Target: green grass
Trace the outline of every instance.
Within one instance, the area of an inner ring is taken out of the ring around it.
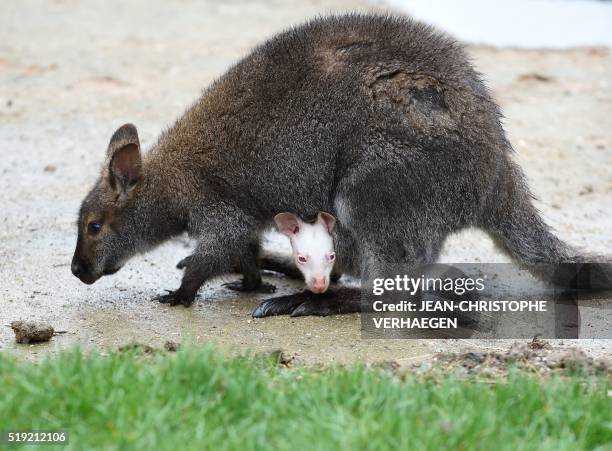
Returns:
[[[544,382],[523,373],[512,373],[505,383],[488,384],[483,382],[459,380],[449,376],[401,379],[388,373],[358,366],[323,370],[281,368],[265,359],[225,357],[211,348],[197,348],[188,346],[173,355],[161,354],[148,357],[132,352],[107,356],[87,355],[75,350],[36,364],[19,362],[0,354],[0,430],[65,429],[70,433],[69,449],[241,449],[347,449],[418,449],[547,450],[612,449],[612,398],[608,396],[609,380],[604,376],[586,379],[576,375]]]

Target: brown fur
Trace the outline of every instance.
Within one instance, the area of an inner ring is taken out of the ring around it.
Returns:
[[[329,211],[338,218],[336,233],[337,267],[365,280],[387,264],[400,264],[410,268],[436,260],[446,236],[467,226],[481,227],[495,237],[518,263],[532,269],[539,263],[580,260],[575,251],[552,234],[533,206],[523,175],[511,157],[512,150],[500,122],[501,113],[458,43],[428,26],[406,18],[372,15],[348,15],[320,18],[280,34],[260,46],[211,85],[174,125],[164,132],[146,155],[141,154],[135,127],[126,124],[113,135],[108,147],[106,168],[82,204],[77,245],[71,270],[88,284],[118,269],[131,255],[144,251],[185,230],[198,241],[193,255],[184,261],[185,274],[179,289],[159,299],[165,303],[190,305],[203,281],[232,270],[237,261],[250,285],[260,284],[258,261],[260,235],[277,213],[285,211],[304,217],[318,211]],[[91,234],[90,218],[103,217],[102,231]],[[556,273],[545,278],[563,283],[563,277]]]

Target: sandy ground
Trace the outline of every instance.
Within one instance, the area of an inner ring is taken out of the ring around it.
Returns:
[[[107,349],[133,341],[160,346],[167,340],[180,341],[188,336],[199,343],[213,341],[234,350],[261,350],[282,349],[308,364],[355,361],[419,361],[439,351],[507,348],[509,341],[417,340],[361,340],[358,315],[319,318],[271,318],[254,320],[249,315],[262,296],[237,295],[220,287],[221,282],[235,279],[230,276],[208,282],[194,308],[170,307],[149,301],[155,294],[178,286],[181,273],[173,268],[177,261],[189,253],[189,243],[178,239],[132,261],[118,274],[86,287],[71,275],[69,266],[75,242],[75,220],[79,204],[98,174],[109,137],[116,127],[129,120],[138,126],[145,149],[165,126],[178,117],[206,86],[257,43],[284,28],[316,14],[365,8],[359,2],[351,0],[282,2],[270,1],[176,2],[172,7],[161,1],[111,2],[3,1],[0,12],[0,325],[19,319],[41,319],[68,333],[40,346],[15,345],[11,329],[0,327],[0,349],[30,359],[78,343],[84,348]],[[476,66],[482,71],[506,115],[506,127],[545,218],[565,241],[602,253],[612,254],[612,60],[609,48],[592,48],[552,51],[470,48]],[[449,239],[443,257],[447,261],[507,261],[481,232],[469,231]],[[610,358],[612,350],[610,339],[560,343],[563,347],[576,344],[592,354]],[[273,278],[282,294],[300,287],[285,279]]]

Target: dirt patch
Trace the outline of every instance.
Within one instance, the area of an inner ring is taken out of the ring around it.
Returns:
[[[102,76],[98,77],[94,77],[89,79],[81,80],[72,85],[69,86],[69,88],[87,88],[100,91],[111,90],[118,88],[123,88],[129,86],[129,83],[115,78],[110,76]]]
[[[535,338],[529,343],[515,343],[507,350],[502,352],[494,351],[451,353],[441,353],[435,356],[432,360],[418,364],[402,365],[396,362],[390,362],[386,366],[399,375],[413,374],[420,375],[451,374],[461,377],[470,377],[501,380],[507,378],[510,372],[516,370],[525,371],[543,377],[548,377],[554,374],[562,376],[569,373],[579,373],[586,376],[601,374],[612,375],[612,365],[609,359],[597,359],[589,356],[583,351],[577,348],[562,349],[553,347],[548,341]]]
[[[57,65],[53,64],[45,66],[36,64],[22,64],[4,59],[0,57],[0,73],[4,72],[11,73],[16,73],[22,75],[35,75],[50,71],[57,70]]]
[[[554,78],[552,77],[537,73],[525,73],[527,74],[522,74],[517,77],[517,80],[523,82],[528,82],[532,81],[539,82],[545,82],[545,83],[554,81]]]

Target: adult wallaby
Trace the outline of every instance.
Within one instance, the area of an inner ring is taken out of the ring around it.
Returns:
[[[511,158],[512,150],[500,122],[500,111],[458,42],[426,25],[404,17],[370,15],[347,15],[319,18],[280,34],[257,48],[211,85],[194,105],[143,155],[134,125],[124,125],[112,136],[101,176],[81,205],[76,249],[71,271],[86,284],[118,270],[130,257],[186,230],[198,243],[186,266],[180,289],[157,298],[163,303],[191,305],[200,286],[210,278],[231,271],[238,261],[243,272],[258,279],[257,258],[260,234],[277,213],[289,211],[303,218],[318,211],[331,211],[337,218],[336,265],[342,271],[364,279],[391,262],[409,268],[435,261],[447,235],[471,225],[487,230],[519,264],[556,283],[567,283],[563,271],[538,272],[538,264],[580,261],[578,254],[552,234],[534,207],[522,173]],[[316,315],[321,310],[315,298],[305,311]],[[601,272],[590,283],[605,284],[609,275]],[[324,311],[341,314],[343,308],[340,297],[337,305]]]

